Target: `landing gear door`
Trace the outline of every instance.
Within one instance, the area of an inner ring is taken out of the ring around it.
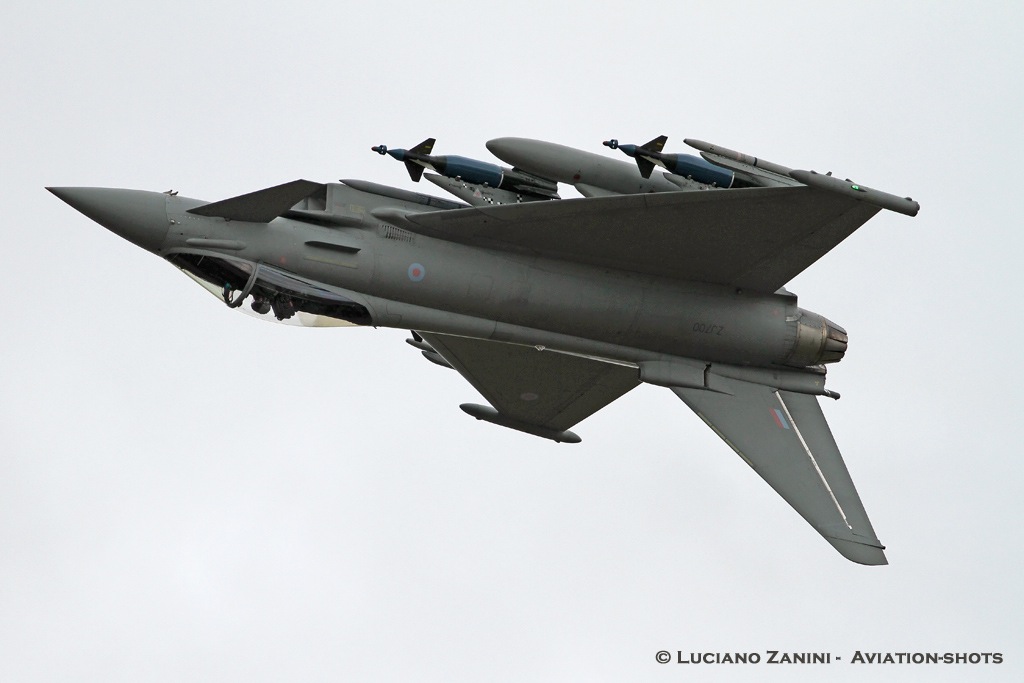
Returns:
[[[341,292],[324,285],[306,280],[268,265],[222,255],[193,252],[178,252],[167,256],[168,260],[228,306],[269,321],[309,327],[328,327],[372,324],[370,312],[364,304]]]

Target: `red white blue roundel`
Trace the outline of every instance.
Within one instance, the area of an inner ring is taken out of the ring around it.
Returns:
[[[426,272],[424,266],[419,263],[412,263],[409,267],[407,272],[409,279],[413,282],[419,282],[423,280]]]

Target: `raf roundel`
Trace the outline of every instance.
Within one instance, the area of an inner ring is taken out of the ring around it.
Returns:
[[[419,282],[423,280],[425,276],[425,269],[423,265],[419,263],[414,263],[409,266],[407,273],[409,278],[412,282]]]

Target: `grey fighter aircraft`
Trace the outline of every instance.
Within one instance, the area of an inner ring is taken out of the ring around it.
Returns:
[[[654,164],[680,169],[679,155],[662,155],[661,145],[623,149],[644,162],[639,167],[625,161],[536,140],[500,137],[486,146],[514,169],[512,192],[535,187],[546,201],[473,206],[356,179],[327,184],[300,180],[211,203],[167,193],[84,187],[48,188],[53,194],[101,225],[171,263],[234,309],[247,305],[253,315],[300,325],[368,325],[412,329],[410,343],[432,362],[461,373],[490,404],[460,406],[472,417],[560,442],[580,442],[570,428],[643,382],[669,388],[846,558],[866,565],[887,562],[820,407],[818,397],[839,397],[825,387],[826,365],[841,360],[847,348],[847,332],[822,316],[802,308],[784,286],[883,208],[915,216],[918,203],[827,175],[788,168],[700,141],[686,140],[703,155],[683,165],[690,175],[652,174]],[[402,160],[445,173],[447,163],[422,149]],[[557,182],[573,184],[586,198],[556,200]],[[707,184],[710,177],[735,176],[740,182]],[[487,187],[502,185],[496,174]]]

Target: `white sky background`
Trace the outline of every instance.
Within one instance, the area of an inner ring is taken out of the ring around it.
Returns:
[[[535,3],[274,3],[15,2],[0,21],[0,199],[6,278],[0,350],[0,675],[3,681],[358,680],[909,680],[1021,680],[1024,673],[1021,420],[1020,213],[1022,13],[1013,3],[991,3],[978,12],[938,3],[661,4]],[[643,386],[576,427],[582,445],[560,445],[469,419],[456,406],[480,398],[458,375],[429,364],[393,330],[307,330],[269,325],[229,311],[176,270],[93,223],[44,191],[45,184],[168,189],[213,201],[301,177],[324,182],[351,176],[441,195],[430,183],[411,184],[401,164],[369,152],[376,143],[400,148],[434,135],[437,151],[491,160],[484,141],[509,135],[541,138],[601,153],[604,138],[643,143],[661,133],[675,152],[692,136],[794,167],[827,171],[922,202],[917,219],[884,212],[790,284],[804,305],[850,330],[850,353],[828,376],[843,400],[823,406],[891,565],[869,569],[844,560],[667,390]],[[845,661],[828,667],[659,666],[653,656],[659,651],[830,651]],[[1002,666],[859,667],[844,663],[856,651],[1004,652]]]

